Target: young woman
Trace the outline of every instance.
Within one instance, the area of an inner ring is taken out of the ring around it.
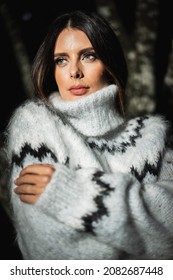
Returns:
[[[127,78],[127,68],[123,52],[116,35],[110,25],[100,15],[78,11],[59,16],[52,24],[44,41],[38,51],[33,64],[33,80],[36,91],[36,99],[28,100],[17,109],[12,116],[6,131],[6,149],[10,168],[9,181],[13,211],[13,219],[17,234],[18,243],[24,259],[173,259],[173,153],[169,146],[169,126],[162,116],[155,116],[147,115],[128,120],[124,118],[124,94]]]

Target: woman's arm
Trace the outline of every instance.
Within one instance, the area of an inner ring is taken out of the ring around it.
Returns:
[[[99,242],[109,244],[115,248],[123,251],[130,255],[142,256],[148,258],[172,258],[173,238],[172,212],[173,208],[173,179],[171,176],[173,169],[173,161],[171,162],[170,150],[165,155],[162,165],[161,173],[161,177],[156,183],[141,184],[136,178],[131,175],[118,172],[108,174],[95,169],[81,169],[77,171],[71,170],[63,165],[55,163],[54,168],[45,166],[38,166],[43,173],[42,180],[46,178],[47,182],[44,183],[44,194],[42,187],[42,182],[38,181],[39,196],[36,187],[31,185],[29,188],[24,184],[19,184],[18,191],[20,195],[24,192],[25,201],[32,204],[35,203],[33,207],[45,215],[51,216],[55,224],[61,223],[74,229],[74,233],[79,231],[88,238],[88,233],[92,237],[96,238]],[[34,173],[35,166],[30,166],[21,172],[26,179],[22,182],[28,181],[27,173]],[[31,201],[29,196],[32,193],[31,188],[38,199]],[[35,175],[30,177],[35,180]],[[23,178],[18,179],[21,183]],[[167,170],[170,174],[165,174]]]
[[[129,174],[118,172],[107,174],[98,170],[79,170],[74,172],[65,167],[58,164],[57,168],[49,185],[44,194],[36,204],[39,209],[46,213],[46,209],[44,201],[49,201],[48,204],[52,206],[49,209],[56,219],[72,227],[77,231],[79,230],[86,234],[94,235],[101,242],[109,243],[112,246],[132,255],[140,255],[149,258],[173,258],[173,218],[172,214],[173,208],[173,177],[161,178],[155,183],[141,184],[136,178]],[[173,170],[173,160],[169,167]]]

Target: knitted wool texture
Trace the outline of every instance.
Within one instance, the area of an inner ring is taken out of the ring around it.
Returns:
[[[9,181],[13,214],[13,220],[17,235],[17,241],[25,259],[173,259],[173,153],[166,144],[168,127],[167,123],[162,117],[146,115],[125,121],[117,112],[115,104],[117,88],[114,84],[92,94],[73,101],[63,101],[57,93],[53,93],[49,102],[38,100],[28,100],[17,109],[11,118],[6,132],[7,140],[7,147],[6,151],[11,172]],[[13,181],[18,175],[22,168],[33,163],[52,163],[55,167],[55,171],[51,180],[36,204],[32,205],[21,202],[19,198],[13,191],[15,187]]]

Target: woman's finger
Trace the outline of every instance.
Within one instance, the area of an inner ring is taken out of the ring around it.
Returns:
[[[39,195],[30,195],[23,194],[19,195],[20,200],[23,202],[30,204],[35,204],[39,198],[41,196]]]
[[[14,183],[19,186],[23,184],[37,185],[38,187],[41,186],[41,187],[47,185],[51,178],[50,176],[44,175],[39,175],[28,174],[21,176],[16,179],[15,179]]]
[[[20,176],[22,176],[26,174],[27,173],[34,174],[43,175],[41,174],[48,175],[52,175],[52,174],[55,170],[54,166],[50,164],[33,164],[31,165],[26,166],[28,167],[23,168],[21,172],[20,171]]]
[[[15,193],[20,195],[21,194],[35,195],[42,194],[44,192],[45,188],[43,187],[39,187],[39,188],[36,186],[34,186],[25,184],[23,185],[22,185],[18,187],[17,186],[14,190]]]

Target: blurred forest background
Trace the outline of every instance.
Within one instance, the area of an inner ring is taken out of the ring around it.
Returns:
[[[27,98],[33,96],[33,88],[30,76],[30,68],[35,54],[45,35],[50,24],[55,17],[63,12],[78,9],[96,11],[109,20],[118,36],[124,49],[129,71],[129,75],[126,93],[126,110],[129,117],[145,113],[157,113],[162,114],[173,123],[173,14],[170,1],[164,0],[99,0],[77,1],[79,0],[67,1],[58,1],[51,0],[47,1],[19,0],[0,0],[0,51],[1,57],[0,61],[1,75],[0,128],[0,147],[3,148],[3,133],[13,110]],[[7,182],[6,162],[2,148],[0,151],[0,199],[1,243],[6,246],[3,252],[1,248],[0,259],[21,259],[20,253],[15,242],[15,235],[11,220],[7,192]]]

